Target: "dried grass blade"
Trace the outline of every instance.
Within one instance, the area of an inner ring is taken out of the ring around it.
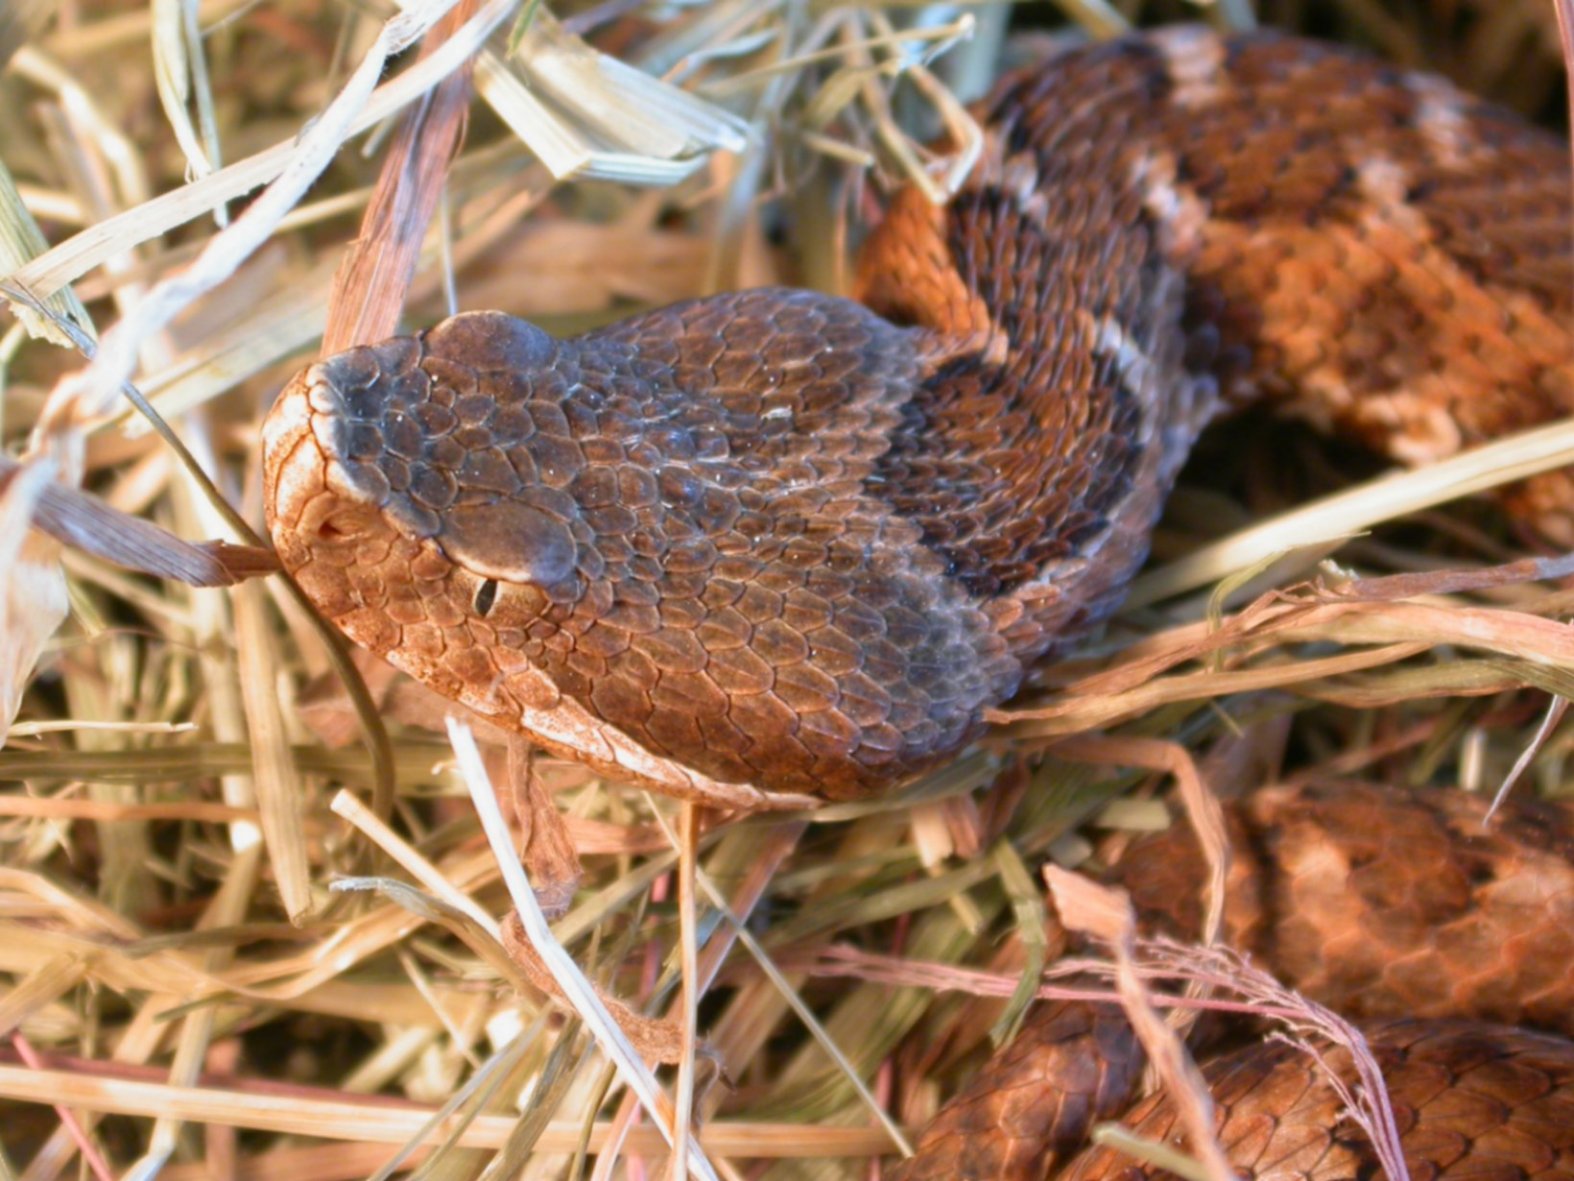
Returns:
[[[1086,734],[1057,743],[1056,752],[1066,757],[1108,765],[1132,766],[1168,774],[1176,781],[1186,814],[1202,851],[1209,873],[1205,893],[1206,909],[1201,939],[1204,944],[1216,944],[1222,931],[1231,850],[1222,806],[1204,781],[1196,762],[1185,748],[1177,742],[1131,736],[1108,737]]]
[[[1569,698],[1557,696],[1550,701],[1535,734],[1519,755],[1494,796],[1492,804],[1483,822],[1488,824],[1510,792],[1544,747],[1566,714],[1569,706]]]
[[[334,277],[322,347],[325,356],[394,335],[420,257],[421,247],[461,141],[470,99],[473,58],[469,59],[402,116],[397,134],[386,156],[355,242],[347,250]],[[455,33],[472,14],[477,0],[460,0],[423,40],[421,55],[424,60]]]
[[[44,298],[112,257],[198,217],[279,177],[297,156],[301,140],[291,138],[200,179],[90,226],[14,272],[5,282],[36,298]],[[375,90],[360,109],[334,136],[341,142],[379,124],[422,95],[475,54],[491,32],[511,12],[516,0],[491,0],[469,24],[443,47]],[[420,25],[401,24],[400,40],[420,35]],[[423,21],[436,22],[430,4],[422,7]],[[303,134],[319,129],[320,116]]]
[[[1366,1133],[1389,1181],[1410,1181],[1397,1120],[1380,1067],[1363,1034],[1348,1020],[1291,990],[1229,948],[1190,948],[1163,939],[1144,940],[1145,973],[1197,982],[1233,993],[1260,1015],[1276,1017],[1288,1031],[1272,1034],[1310,1055],[1345,1105],[1347,1115]],[[1359,1082],[1353,1089],[1308,1039],[1314,1035],[1348,1052]]]
[[[294,207],[352,132],[357,116],[362,114],[390,57],[412,44],[450,7],[455,0],[426,0],[389,19],[341,91],[300,138],[278,178],[227,229],[212,237],[191,264],[153,286],[137,306],[105,335],[98,351],[86,370],[68,376],[55,386],[40,416],[39,436],[46,437],[66,432],[72,424],[90,421],[110,411],[123,383],[131,377],[141,344],[172,321],[182,309],[231,275],[273,232],[282,218]],[[502,6],[499,0],[487,12]]]
[[[674,1181],[688,1181],[687,1161],[694,1117],[695,1081],[695,1047],[698,1040],[698,1001],[704,987],[699,977],[697,921],[695,893],[698,835],[697,806],[688,800],[681,805],[678,837],[679,861],[678,874],[680,995],[679,1004],[683,1036],[677,1077],[674,1121],[675,1137],[671,1175]]]
[[[66,955],[49,960],[12,985],[7,993],[0,997],[0,1038],[9,1037],[33,1013],[62,997],[73,989],[87,976],[85,957]]]
[[[57,542],[30,528],[37,507],[54,476],[54,465],[46,460],[28,464],[0,490],[0,569],[8,573],[0,583],[0,748],[20,708],[23,695],[41,654],[68,613],[67,591]]]
[[[1077,874],[1049,864],[1043,871],[1063,920],[1069,929],[1084,931],[1107,945],[1115,958],[1115,982],[1123,1008],[1177,1112],[1193,1152],[1198,1154],[1207,1181],[1238,1181],[1215,1133],[1215,1108],[1207,1085],[1175,1031],[1161,1018],[1151,1002],[1135,963],[1135,919],[1124,891],[1102,887]]]
[[[56,1108],[61,1125],[60,1130],[82,1155],[85,1164],[97,1181],[113,1181],[114,1173],[95,1141],[91,1138],[75,1110],[57,1103]],[[12,1035],[12,1042],[19,1056],[25,1064],[36,1069],[38,1060],[36,1053],[25,1037],[18,1033]]]
[[[512,848],[512,840],[497,804],[496,796],[467,723],[450,716],[446,723],[459,765],[502,873],[521,924],[534,949],[606,1054],[615,1062],[625,1082],[635,1091],[670,1147],[674,1142],[672,1105],[583,974],[553,936]],[[716,1175],[697,1140],[690,1143],[689,1165],[699,1177],[715,1181]]]
[[[214,163],[189,109],[196,75],[196,57],[202,54],[201,41],[188,42],[188,21],[195,25],[195,0],[151,0],[153,74],[162,108],[191,174],[200,177],[212,174]]]
[[[236,546],[224,542],[188,543],[147,520],[118,511],[98,498],[80,490],[51,482],[41,488],[32,525],[56,540],[121,567],[199,587],[228,586],[277,571],[278,562],[271,550],[256,546]],[[0,488],[7,487],[22,469],[20,462],[0,455]]]
[[[743,919],[734,913],[725,895],[707,873],[696,868],[695,882],[737,939],[752,956],[763,973],[836,1067],[846,1078],[860,1099],[885,1129],[896,1148],[903,1156],[912,1155],[912,1149],[901,1130],[885,1110],[863,1079],[860,1073],[828,1029],[813,1012],[764,947],[745,926]],[[658,821],[674,844],[678,844],[678,837],[658,814]]]
[[[1358,534],[1382,522],[1558,468],[1574,465],[1574,423],[1560,422],[1497,441],[1416,470],[1387,475],[1302,506],[1227,537],[1138,578],[1127,598],[1127,608],[1144,606],[1216,582],[1240,568],[1272,556]]]
[[[224,1123],[238,1127],[335,1140],[402,1143],[420,1131],[431,1117],[433,1109],[375,1098],[336,1099],[317,1088],[299,1088],[301,1095],[199,1086],[185,1087],[79,1070],[26,1067],[0,1061],[0,1098],[135,1116],[156,1116],[173,1112],[186,1121]],[[722,1156],[749,1158],[808,1158],[881,1155],[892,1150],[888,1139],[880,1129],[819,1127],[809,1136],[800,1124],[736,1122],[711,1124],[700,1136],[706,1148]],[[518,1120],[512,1116],[480,1114],[455,1141],[458,1146],[502,1148]],[[583,1140],[583,1127],[579,1122],[553,1121],[537,1143],[542,1152],[570,1152]],[[646,1124],[629,1130],[630,1149],[650,1157],[660,1152],[665,1141],[658,1128]],[[599,1121],[591,1130],[590,1150],[599,1152],[607,1140],[608,1125]]]
[[[256,886],[262,854],[250,825],[239,825],[236,833],[252,833],[249,844],[233,838],[238,852],[229,865],[222,885],[205,909],[199,927],[212,929],[232,926],[242,921]],[[177,1085],[197,1084],[215,1032],[217,1014],[213,1006],[203,1006],[182,1016],[168,1080]],[[156,1121],[145,1152],[124,1174],[122,1181],[152,1181],[176,1151],[182,1125],[178,1116],[164,1116]],[[217,946],[204,951],[201,962],[205,971],[218,971],[233,958],[229,947]],[[173,997],[149,997],[143,1004],[163,1009]]]
[[[254,790],[271,865],[285,910],[293,922],[300,922],[312,911],[311,878],[304,829],[305,796],[302,792],[278,692],[277,648],[268,625],[266,596],[260,584],[246,582],[233,590],[239,676],[250,740]]]
[[[9,274],[48,252],[48,243],[25,204],[10,172],[0,159],[0,274]],[[68,320],[89,336],[94,332],[91,316],[70,287],[61,287],[50,293],[43,302],[54,315]],[[52,318],[23,303],[11,303],[12,309],[30,335],[64,347],[71,347],[71,338],[57,326]]]
[[[991,1041],[997,1047],[1005,1045],[1014,1037],[1036,993],[1036,988],[1049,954],[1049,943],[1046,931],[1049,921],[1040,890],[1036,888],[1031,873],[1011,841],[1000,840],[991,853],[1002,887],[1011,905],[1017,939],[1023,948],[1024,962],[1009,1000],[990,1030]]]

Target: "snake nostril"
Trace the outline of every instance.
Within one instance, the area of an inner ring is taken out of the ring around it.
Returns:
[[[318,541],[325,544],[340,544],[353,541],[366,535],[369,531],[369,523],[361,513],[346,513],[341,511],[323,519],[315,526],[315,536]]]

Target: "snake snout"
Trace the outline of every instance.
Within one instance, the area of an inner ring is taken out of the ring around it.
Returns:
[[[560,586],[573,576],[580,549],[565,517],[532,500],[548,494],[532,487],[533,460],[519,446],[538,431],[532,417],[510,401],[511,382],[528,382],[530,373],[549,363],[556,346],[549,336],[529,324],[493,312],[457,316],[420,335],[352,349],[311,364],[281,395],[267,427],[270,513],[310,548],[332,547],[391,532],[411,542],[434,544],[445,559],[480,580]],[[552,457],[565,446],[551,439],[542,466],[553,472]]]

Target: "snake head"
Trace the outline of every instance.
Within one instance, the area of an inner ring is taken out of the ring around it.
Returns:
[[[935,364],[918,337],[849,302],[803,292],[757,291],[677,305],[563,342],[501,313],[463,314],[416,336],[351,350],[312,365],[281,394],[264,430],[268,522],[283,562],[318,608],[351,638],[449,697],[547,745],[677,794],[758,807],[757,797],[692,790],[697,782],[832,796],[868,794],[977,732],[980,703],[1019,673],[1014,657],[917,526],[882,500],[879,461],[904,421],[902,407]]]
[[[388,550],[425,546],[431,559],[439,555],[475,581],[560,587],[573,578],[578,546],[566,516],[573,507],[542,494],[527,437],[538,432],[526,413],[499,396],[499,383],[550,369],[558,346],[549,335],[524,322],[494,312],[457,315],[423,335],[349,350],[308,367],[281,395],[264,430],[268,517],[287,567],[296,570],[317,560],[340,568],[349,560],[361,565]]]

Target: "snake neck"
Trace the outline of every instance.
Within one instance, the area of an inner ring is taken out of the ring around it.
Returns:
[[[1023,663],[1075,642],[1112,613],[1147,553],[1149,535],[1182,462],[1217,403],[1218,381],[1186,352],[1184,275],[1194,235],[1182,212],[1156,202],[1151,147],[1140,135],[1109,136],[1110,102],[1139,111],[1156,97],[1162,74],[1119,55],[1105,67],[1120,78],[1097,107],[1065,111],[1059,137],[1041,143],[1000,117],[1012,104],[997,101],[983,159],[964,191],[943,209],[929,204],[915,188],[899,192],[860,256],[856,296],[891,321],[933,333],[954,358],[914,392],[886,461],[886,495],[898,512],[914,520]]]

